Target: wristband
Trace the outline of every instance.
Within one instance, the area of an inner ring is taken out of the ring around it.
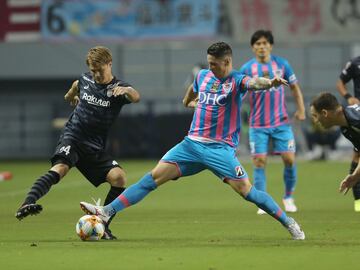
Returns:
[[[343,97],[347,100],[353,96],[349,93],[346,93]]]

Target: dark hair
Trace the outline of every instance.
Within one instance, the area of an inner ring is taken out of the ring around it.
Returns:
[[[332,94],[328,92],[325,92],[321,93],[314,98],[311,103],[310,106],[313,106],[316,111],[319,112],[324,109],[327,110],[334,110],[340,106],[340,105],[336,97]]]
[[[274,44],[274,38],[272,32],[270,30],[266,30],[260,29],[262,30],[258,30],[254,33],[253,34],[250,41],[251,46],[253,46],[259,39],[263,37],[272,45]]]
[[[211,55],[217,58],[221,58],[225,56],[232,56],[232,51],[231,46],[224,42],[218,42],[213,44],[207,49],[207,54]]]

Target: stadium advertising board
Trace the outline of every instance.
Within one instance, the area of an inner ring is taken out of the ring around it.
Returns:
[[[198,37],[207,37],[216,35],[218,0],[207,0],[187,1],[183,0],[157,1],[136,0],[130,1],[108,0],[104,1],[90,0],[65,1],[51,0],[43,0],[41,10],[41,26],[42,38],[50,40],[95,39],[105,39],[124,40],[141,39],[145,38],[150,39],[163,39]]]

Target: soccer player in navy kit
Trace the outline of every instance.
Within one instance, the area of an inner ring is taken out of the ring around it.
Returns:
[[[324,92],[313,99],[310,109],[312,117],[315,123],[318,123],[326,129],[335,126],[339,126],[342,133],[353,145],[356,151],[360,150],[360,108],[359,104],[350,105],[346,107],[342,107],[334,95]],[[358,166],[344,178],[341,182],[339,189],[340,192],[344,192],[346,194],[349,189],[354,187],[358,183],[360,182],[360,166],[358,162]]]
[[[270,79],[264,78],[250,78],[232,69],[232,50],[230,46],[222,41],[211,45],[207,51],[207,60],[210,68],[200,70],[195,78],[193,86],[189,87],[183,102],[185,106],[195,107],[193,118],[188,135],[182,141],[167,152],[152,171],[143,176],[139,181],[128,188],[111,203],[102,207],[83,202],[80,203],[82,209],[85,213],[98,215],[106,223],[113,214],[137,203],[154,190],[161,185],[184,176],[194,175],[206,169],[210,170],[220,179],[229,185],[246,200],[255,204],[263,209],[270,215],[282,224],[290,233],[294,240],[302,240],[306,238],[304,233],[294,219],[287,216],[267,192],[257,190],[251,184],[247,174],[237,158],[235,152],[239,139],[239,134],[241,126],[240,115],[241,101],[248,89],[266,89],[283,84],[287,84],[286,80],[279,78]]]
[[[131,85],[114,77],[112,73],[112,57],[110,49],[99,46],[90,49],[87,56],[86,63],[90,71],[82,74],[80,78],[74,82],[65,96],[65,100],[76,106],[64,127],[54,154],[51,159],[52,166],[48,172],[35,181],[21,206],[16,213],[16,217],[20,220],[29,215],[37,214],[42,211],[42,206],[36,202],[49,191],[52,185],[57,184],[68,172],[73,167],[77,167],[80,172],[96,187],[105,182],[110,183],[111,187],[104,204],[110,203],[125,190],[126,178],[125,172],[112,157],[104,151],[108,131],[122,108],[126,104],[139,102],[141,96]],[[108,222],[103,239],[115,239],[108,227]]]
[[[349,105],[360,104],[360,56],[359,56],[352,59],[348,62],[346,64],[340,75],[339,79],[337,82],[337,87],[338,91],[346,100]],[[360,182],[352,188],[354,199],[354,209],[356,212],[360,212]],[[357,166],[359,162],[360,155],[358,151],[354,149],[352,160],[349,173],[352,174]],[[351,95],[347,90],[346,85],[350,80],[353,80],[354,96]]]

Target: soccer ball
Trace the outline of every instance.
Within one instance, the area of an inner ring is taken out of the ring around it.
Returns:
[[[80,239],[84,241],[95,241],[99,240],[103,236],[105,228],[103,223],[101,219],[95,215],[85,215],[80,218],[76,225],[76,232]]]

